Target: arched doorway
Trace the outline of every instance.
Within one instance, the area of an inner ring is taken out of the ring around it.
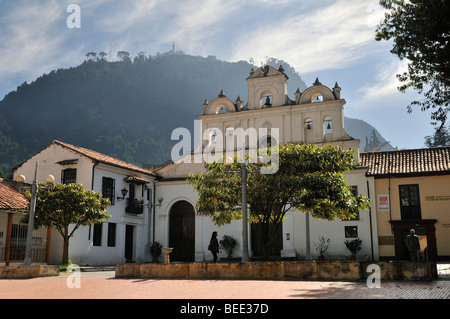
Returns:
[[[194,207],[187,201],[182,200],[177,202],[171,207],[169,215],[169,247],[174,248],[170,256],[171,261],[194,262],[195,256],[195,214]]]

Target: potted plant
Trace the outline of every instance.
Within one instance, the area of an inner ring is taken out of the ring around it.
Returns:
[[[237,243],[237,242],[232,236],[224,235],[222,240],[219,242],[222,248],[226,251],[227,255],[227,258],[230,259],[232,258],[232,254],[233,250]]]
[[[350,259],[352,260],[356,260],[356,255],[359,250],[361,250],[362,242],[363,241],[359,238],[352,240],[346,240],[345,243],[346,246],[351,253],[351,255]]]
[[[319,242],[315,242],[315,246],[317,251],[319,254],[318,259],[319,261],[323,261],[328,250],[330,242],[330,239],[323,236],[319,237]]]
[[[156,263],[158,262],[158,258],[162,253],[162,245],[157,241],[154,241],[150,247],[150,252],[153,258],[153,262]]]

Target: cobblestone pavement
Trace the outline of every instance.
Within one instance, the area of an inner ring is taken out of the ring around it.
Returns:
[[[368,288],[365,281],[352,282],[346,281],[310,281],[288,280],[245,280],[181,279],[115,278],[114,271],[106,269],[99,271],[86,271],[74,274],[62,274],[58,277],[46,277],[17,280],[0,279],[0,299],[148,299],[314,299],[450,299],[450,265],[437,267],[440,275],[439,280],[431,281],[381,281],[381,288]]]

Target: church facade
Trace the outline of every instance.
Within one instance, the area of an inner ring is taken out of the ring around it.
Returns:
[[[337,83],[331,89],[320,83],[318,79],[301,93],[299,88],[292,99],[288,95],[287,85],[288,79],[281,65],[279,69],[266,66],[251,71],[249,76],[246,80],[248,84],[248,100],[245,104],[239,96],[234,101],[230,99],[221,91],[217,98],[211,101],[205,100],[202,114],[198,118],[201,126],[197,129],[200,141],[193,151],[155,172],[161,177],[155,183],[156,197],[164,198],[163,204],[155,209],[155,229],[154,238],[165,246],[174,248],[170,260],[177,261],[208,261],[213,258],[207,248],[212,232],[217,230],[220,240],[225,234],[234,237],[240,246],[234,250],[234,257],[242,256],[242,221],[234,221],[228,225],[216,227],[209,218],[196,214],[195,208],[196,194],[186,180],[189,173],[204,172],[203,161],[208,159],[212,149],[237,153],[241,148],[249,152],[254,147],[288,143],[308,143],[320,146],[330,144],[355,151],[355,160],[358,165],[354,170],[344,173],[347,183],[355,193],[373,198],[375,194],[373,177],[366,176],[366,168],[359,166],[359,140],[353,138],[346,133],[344,126],[344,106],[346,102],[341,96],[341,89]],[[331,239],[328,254],[332,259],[347,259],[350,254],[343,242],[357,238],[362,239],[362,249],[357,255],[359,259],[378,260],[378,251],[376,225],[376,218],[371,207],[368,211],[361,211],[356,219],[345,221],[340,220],[330,221],[317,220],[304,213],[294,210],[288,212],[274,240],[276,248],[273,253],[275,257],[307,259],[318,255],[315,248],[321,236]],[[256,226],[248,224],[250,256],[257,257],[261,254]],[[235,133],[238,129],[246,133],[241,142],[235,140]],[[256,141],[250,133],[251,129],[256,133]]]

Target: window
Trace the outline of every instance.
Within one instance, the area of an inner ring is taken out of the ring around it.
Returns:
[[[114,205],[115,201],[115,180],[111,178],[107,177],[103,177],[102,182],[102,195],[105,199],[106,198],[110,199],[111,203],[111,205]]]
[[[108,233],[107,246],[110,247],[115,247],[116,245],[116,223],[108,223]]]
[[[356,226],[346,226],[344,227],[345,231],[345,238],[358,238],[358,227]]]
[[[102,229],[103,223],[99,223],[101,224],[94,224],[93,237],[93,245],[96,246],[101,246],[102,244]]]
[[[324,121],[324,130],[325,134],[331,134],[333,132],[332,123],[332,118],[330,117],[326,117]]]
[[[319,94],[315,94],[315,96],[314,94],[311,100],[312,103],[323,102],[323,96]]]
[[[61,183],[63,184],[67,184],[76,183],[76,179],[77,171],[76,169],[70,168],[71,169],[66,169],[62,171]]]
[[[307,119],[305,122],[305,128],[308,130],[312,129],[313,123],[314,122],[310,119]]]
[[[226,108],[225,106],[221,106],[217,111],[216,115],[217,114],[225,114],[226,112]]]
[[[266,94],[265,94],[262,99],[261,102],[263,108],[272,107],[273,95],[270,93]]]
[[[401,214],[401,220],[410,219],[421,219],[420,199],[419,194],[419,184],[411,184],[409,185],[399,185],[400,206]]]
[[[217,140],[217,130],[215,129],[213,129],[210,134],[210,138],[211,144],[216,144]]]

